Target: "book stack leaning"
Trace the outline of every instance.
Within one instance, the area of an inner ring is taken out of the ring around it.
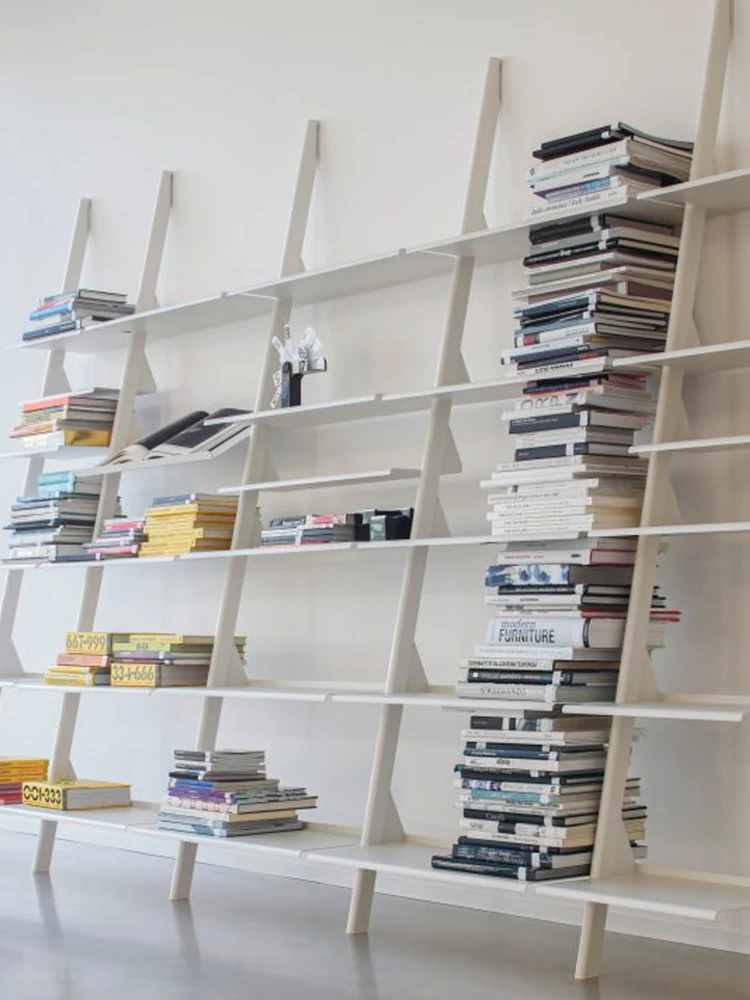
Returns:
[[[481,486],[488,490],[488,521],[502,549],[485,574],[486,602],[492,611],[484,641],[462,664],[456,694],[486,701],[487,711],[472,717],[454,775],[459,794],[460,834],[450,854],[433,857],[433,867],[525,880],[554,879],[588,874],[590,869],[611,724],[606,714],[576,717],[576,704],[613,702],[616,693],[636,551],[636,540],[616,533],[639,524],[648,463],[629,452],[635,436],[650,420],[655,408],[643,374],[635,367],[611,367],[611,357],[627,357],[663,347],[668,320],[677,235],[622,214],[586,216],[532,229],[528,287],[517,293],[515,347],[502,356],[507,373],[527,380],[503,416],[514,451]],[[598,250],[603,229],[615,240],[640,234],[665,267],[656,277],[639,264],[625,264],[617,257],[603,264]],[[640,780],[629,777],[623,805],[623,821],[635,858],[645,855],[645,807],[639,802]],[[655,587],[644,645],[650,650],[664,646],[668,626],[680,618]],[[546,269],[570,253],[578,260],[560,279]]]
[[[217,837],[233,837],[292,831],[304,828],[305,824],[298,819],[297,810],[315,808],[317,798],[309,795],[304,787],[282,787],[277,779],[267,778],[264,751],[236,750],[195,751],[189,750],[175,750],[173,768],[170,772],[167,793],[157,819],[159,829]]]

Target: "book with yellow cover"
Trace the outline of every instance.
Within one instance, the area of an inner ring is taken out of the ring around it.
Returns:
[[[135,662],[117,662],[112,665],[111,683],[113,687],[133,687],[142,688],[206,686],[209,668],[207,665],[174,665],[157,662]]]
[[[104,447],[109,446],[112,432],[109,428],[105,430],[83,429],[69,429],[24,436],[20,438],[23,447],[31,449],[38,448],[54,448],[68,446]]]
[[[131,792],[129,784],[87,780],[75,780],[73,781],[25,781],[22,790],[22,801],[24,805],[62,811],[70,811],[105,808],[128,807],[131,803]]]
[[[44,675],[45,683],[50,684],[85,686],[95,686],[108,685],[110,681],[110,668],[106,668],[78,666],[62,667],[56,665],[47,669]]]
[[[112,652],[113,643],[126,641],[130,638],[128,633],[69,631],[66,635],[65,650],[66,654],[92,654],[107,655]]]
[[[44,780],[47,776],[49,763],[48,759],[44,758],[0,757],[0,784],[21,782],[25,780]]]

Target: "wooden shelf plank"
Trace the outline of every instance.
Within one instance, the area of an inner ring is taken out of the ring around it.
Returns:
[[[709,216],[717,216],[750,210],[750,168],[742,168],[730,171],[641,194],[636,200],[642,205],[684,205],[692,204],[706,209]]]
[[[57,460],[62,461],[93,459],[100,460],[107,455],[108,449],[104,447],[86,447],[65,446],[56,448],[26,448],[0,453],[0,460],[11,459],[27,459],[38,457],[53,461]],[[75,469],[77,473],[82,474],[85,470]]]
[[[154,823],[130,826],[128,832],[138,835],[154,837],[175,842],[179,841],[216,846],[220,849],[238,849],[251,850],[261,854],[272,854],[306,860],[308,853],[332,848],[343,849],[357,842],[357,836],[350,833],[313,826],[300,830],[284,832],[222,838],[158,829]]]
[[[644,911],[663,915],[712,921],[724,912],[750,908],[750,888],[695,878],[651,874],[646,870],[637,870],[631,874],[612,877],[576,879],[537,885],[538,894],[585,903],[603,903],[630,910]]]
[[[216,493],[233,495],[245,492],[280,492],[300,490],[333,488],[417,479],[421,473],[418,469],[396,468],[387,469],[291,479],[266,481],[248,484],[243,486],[231,486],[219,488]]]
[[[657,369],[670,366],[681,369],[688,373],[694,373],[731,370],[750,366],[750,338],[738,341],[680,349],[672,351],[640,355],[629,358],[616,359],[611,363],[614,370],[622,367],[631,368],[636,367],[648,369]]]
[[[629,449],[631,453],[644,456],[657,453],[681,453],[736,450],[750,447],[750,435],[736,435],[721,437],[664,442],[657,444],[634,445]]]
[[[308,856],[307,860],[339,868],[372,870],[380,873],[421,879],[429,881],[481,887],[494,891],[525,893],[529,884],[511,879],[493,878],[465,873],[433,869],[430,863],[431,855],[438,853],[449,853],[449,848],[443,845],[429,845],[407,842],[360,846],[317,851]]]
[[[113,828],[125,831],[135,824],[154,822],[159,805],[135,801],[131,807],[67,811],[17,805],[0,806],[0,816],[10,815],[39,820],[48,819],[61,823]]]
[[[750,521],[699,523],[668,525],[645,526],[612,530],[592,531],[588,533],[588,537],[595,538],[638,537],[656,536],[671,537],[687,535],[703,535],[745,533],[750,531]]]
[[[564,714],[672,720],[733,722],[742,723],[750,714],[750,703],[746,706],[734,703],[729,700],[725,703],[709,701],[704,702],[698,701],[697,696],[688,701],[684,701],[668,699],[645,703],[582,703],[564,706],[563,710]]]

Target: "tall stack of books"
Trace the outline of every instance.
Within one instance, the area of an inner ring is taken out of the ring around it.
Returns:
[[[98,387],[74,393],[65,393],[22,402],[20,422],[10,431],[10,437],[19,439],[24,448],[45,450],[71,446],[78,447],[105,447],[109,445],[117,407],[119,390]]]
[[[462,812],[459,838],[450,856],[436,856],[434,866],[522,879],[547,879],[586,874],[590,866],[606,760],[608,725],[604,717],[563,715],[563,705],[612,702],[615,698],[634,569],[636,541],[616,532],[639,525],[648,463],[631,453],[635,435],[650,422],[655,408],[642,371],[609,362],[664,348],[679,242],[673,228],[629,217],[626,206],[615,215],[603,211],[531,227],[526,287],[513,295],[519,301],[513,348],[502,353],[505,374],[526,381],[503,415],[515,452],[481,485],[488,490],[488,520],[502,550],[485,574],[486,602],[493,610],[483,643],[462,664],[456,694],[487,701],[487,715],[475,716],[464,734],[462,760],[455,768]],[[534,189],[554,206],[633,193],[635,185],[673,182],[688,176],[692,146],[646,137],[623,125],[546,143],[534,155],[545,164],[532,172]],[[645,809],[638,801],[639,780],[629,779],[623,814],[626,831],[637,857],[644,853]],[[667,627],[681,618],[655,587],[644,644],[650,650],[664,645]],[[591,186],[574,171],[594,163]],[[663,177],[649,177],[659,162]]]
[[[230,837],[282,832],[302,829],[305,824],[298,819],[298,810],[316,807],[316,797],[310,796],[304,787],[282,787],[277,779],[266,776],[265,751],[234,750],[196,751],[175,749],[173,769],[169,773],[167,793],[157,819],[159,829],[218,837]]]
[[[22,790],[25,781],[45,781],[47,778],[49,761],[45,759],[10,757],[0,757],[0,806],[21,804],[23,799]]]
[[[609,719],[594,717],[576,718],[561,716],[558,709],[548,713],[520,710],[471,717],[470,728],[463,731],[463,756],[455,768],[454,786],[458,789],[459,835],[449,854],[432,856],[432,867],[532,882],[586,875],[590,871],[609,734]],[[645,808],[639,803],[640,783],[638,778],[629,778],[621,813],[635,858],[645,858]]]
[[[30,313],[29,318],[35,325],[23,333],[22,338],[25,342],[78,331],[94,324],[129,315],[135,311],[135,307],[127,303],[126,294],[80,288],[68,292],[58,293],[40,299],[34,310]]]
[[[545,203],[534,212],[565,208],[592,208],[664,186],[687,181],[690,175],[693,143],[650,135],[621,122],[543,142],[532,154],[537,162],[526,172],[529,189]]]
[[[203,551],[221,550],[230,548],[238,504],[237,498],[223,495],[195,493],[185,495],[157,497],[146,511],[144,529],[148,539],[140,545],[140,556],[172,555]]]
[[[117,687],[142,687],[149,688],[206,686],[215,638],[211,635],[197,635],[158,633],[133,633],[115,636],[112,641],[111,684]],[[234,644],[240,660],[245,660],[247,637],[234,636]]]
[[[88,558],[101,561],[110,559],[129,558],[138,557],[142,543],[148,538],[145,532],[145,520],[116,517],[105,520],[101,534],[94,538],[88,543],[84,545],[85,552]]]
[[[57,562],[74,561],[86,558],[85,544],[91,541],[96,518],[101,488],[100,481],[93,479],[80,479],[74,472],[53,472],[40,475],[35,490],[30,494],[18,497],[11,507],[10,520],[4,529],[10,531],[8,560],[17,563],[45,560]]]

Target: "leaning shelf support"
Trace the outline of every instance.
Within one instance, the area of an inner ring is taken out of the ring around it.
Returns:
[[[247,556],[228,559],[208,680],[208,687],[240,686],[248,682],[234,645],[234,639],[247,566]],[[299,271],[319,155],[319,121],[307,121],[280,271],[280,277]],[[273,388],[272,377],[277,360],[273,339],[283,339],[284,329],[291,316],[292,300],[277,298],[274,302],[267,345],[260,370],[255,406],[256,411],[269,409]],[[247,490],[241,492],[231,548],[244,549],[259,541],[258,490]],[[241,486],[264,480],[269,458],[267,426],[262,423],[253,426],[248,441]],[[178,900],[189,897],[197,854],[197,844],[183,840],[179,844],[169,899]],[[207,696],[203,699],[196,748],[203,751],[215,748],[224,698]]]
[[[622,806],[634,728],[633,718],[613,718],[591,873],[594,879],[631,872],[635,865],[622,820]],[[660,542],[658,535],[639,538],[616,699],[617,703],[653,700],[655,690],[650,659],[644,646]],[[696,180],[712,172],[715,148],[731,35],[730,0],[716,0],[715,4],[690,179]],[[695,328],[693,314],[707,210],[691,203],[685,208],[666,347],[667,351],[692,346]],[[576,979],[589,979],[597,977],[602,953],[608,906],[601,903],[586,903],[576,969]],[[682,370],[666,367],[661,379],[653,435],[654,444],[678,438],[682,407]],[[670,493],[670,454],[657,452],[650,455],[641,524],[645,526],[663,524]]]
[[[382,843],[394,837],[393,831],[402,829],[391,792],[393,774],[403,711],[403,705],[387,704],[381,711],[361,838],[362,847]],[[415,547],[407,550],[385,687],[386,694],[402,693],[410,689],[413,674],[420,661],[415,655],[415,635],[427,563],[428,547]],[[415,505],[412,538],[428,537],[435,532],[436,521],[442,514],[439,499],[440,479],[455,446],[450,426],[452,403],[448,399],[434,401],[431,406]],[[462,234],[485,228],[484,206],[500,108],[501,61],[492,58],[488,66],[461,228]],[[435,386],[447,385],[467,376],[461,350],[463,335],[474,270],[474,258],[455,257],[447,317],[441,343]],[[368,930],[376,877],[376,871],[361,868],[356,874],[347,927],[348,934],[363,933]]]
[[[24,574],[23,569],[7,569],[0,607],[0,678],[23,674],[23,666],[13,640],[13,634]],[[90,230],[91,200],[83,197],[78,206],[62,284],[62,291],[72,290],[79,285],[84,263]],[[65,370],[65,350],[51,350],[48,355],[41,391],[42,396],[68,391],[70,387]],[[38,478],[44,467],[44,457],[31,455],[28,460],[23,485],[23,495],[27,495],[35,489]]]
[[[142,383],[142,377],[147,368],[145,331],[134,329],[131,334],[122,376],[109,450],[109,458],[129,444],[136,395]],[[155,293],[172,206],[173,173],[165,170],[161,176],[136,303],[136,311],[151,308],[156,301]],[[66,692],[62,696],[54,747],[50,761],[49,776],[51,780],[62,780],[76,777],[70,758],[81,695],[77,692]],[[104,569],[104,565],[86,568],[76,629],[84,631],[93,630],[99,599]],[[49,872],[57,828],[56,821],[42,820],[33,865],[34,873]],[[113,514],[118,494],[120,476],[104,477],[93,534],[98,534],[105,519]]]

